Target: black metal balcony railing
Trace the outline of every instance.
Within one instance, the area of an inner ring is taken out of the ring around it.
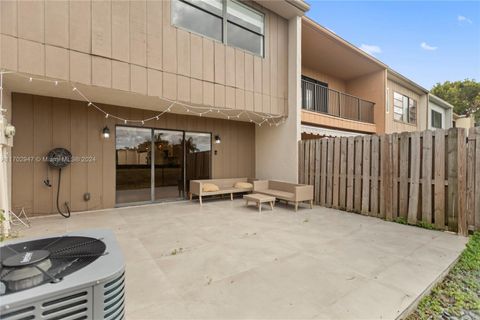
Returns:
[[[370,123],[374,123],[374,103],[345,93],[340,92],[310,81],[302,79],[301,85],[302,89],[302,108],[306,110],[322,113],[347,119]]]

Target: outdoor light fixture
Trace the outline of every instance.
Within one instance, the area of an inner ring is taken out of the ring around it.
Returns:
[[[108,139],[110,136],[110,128],[109,130],[108,126],[105,126],[102,131],[102,136],[104,139]]]
[[[220,144],[221,143],[221,139],[219,135],[216,135],[215,138],[215,142],[216,144]]]

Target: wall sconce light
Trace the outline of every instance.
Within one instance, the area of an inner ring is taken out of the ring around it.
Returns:
[[[221,143],[221,139],[219,135],[215,135],[215,142],[216,144],[220,144]]]
[[[109,130],[108,126],[105,126],[102,131],[102,136],[104,139],[108,139],[110,136],[110,128]]]

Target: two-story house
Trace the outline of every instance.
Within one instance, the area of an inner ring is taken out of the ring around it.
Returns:
[[[47,165],[45,157],[53,148],[66,148],[73,156],[72,163],[61,170],[60,205],[68,204],[73,211],[89,210],[183,198],[188,191],[188,180],[202,178],[245,177],[273,178],[293,181],[297,179],[297,142],[300,138],[299,122],[300,84],[301,17],[309,7],[302,0],[255,1],[219,0],[103,1],[26,1],[6,0],[0,2],[0,68],[3,73],[3,106],[7,110],[7,118],[16,128],[9,173],[13,208],[25,207],[28,213],[42,214],[55,212],[60,171]]]

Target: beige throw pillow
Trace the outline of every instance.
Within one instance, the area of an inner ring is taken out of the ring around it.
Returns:
[[[202,191],[205,192],[212,192],[219,191],[219,187],[217,185],[210,183],[205,183],[203,184],[202,185]]]
[[[246,189],[253,188],[253,185],[251,183],[245,182],[237,182],[234,184],[234,188],[241,189]]]

